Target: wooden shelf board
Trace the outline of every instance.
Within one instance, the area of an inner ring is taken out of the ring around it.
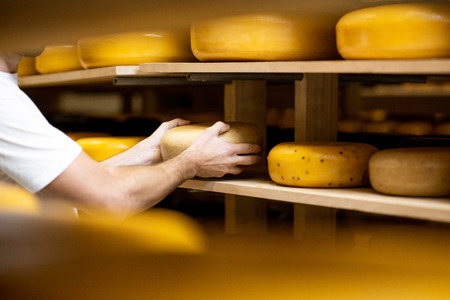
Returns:
[[[368,74],[435,74],[439,75],[450,74],[450,59],[428,59],[426,60],[344,60],[322,61],[288,61],[266,62],[205,62],[183,63],[152,63],[140,64],[139,69],[142,74],[150,74],[161,73],[166,74],[189,73],[337,73]]]
[[[56,73],[35,75],[19,77],[18,80],[19,86],[24,87],[52,86],[76,84],[88,84],[97,83],[112,82],[115,77],[120,76],[136,76],[139,71],[139,66],[111,66],[113,67],[108,67],[84,70],[80,70]]]
[[[188,189],[231,194],[252,197],[302,204],[359,211],[378,214],[427,220],[450,223],[450,198],[422,198],[389,196],[380,194],[369,188],[351,188],[329,189],[307,188],[289,187],[277,185],[269,179],[261,178],[235,178],[231,179],[209,180],[195,179],[186,181],[179,187]]]
[[[289,61],[267,62],[201,62],[179,63],[148,63],[137,66],[117,66],[57,73],[26,76],[19,77],[19,86],[24,87],[39,87],[78,84],[91,84],[109,82],[116,77],[144,77],[177,76],[196,73],[222,74],[226,73],[269,74],[333,73],[350,74],[403,74],[450,75],[450,59],[431,59],[429,60],[364,60],[356,61],[346,60],[324,61]]]

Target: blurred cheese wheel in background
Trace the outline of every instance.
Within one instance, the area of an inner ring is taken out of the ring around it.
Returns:
[[[146,137],[87,137],[78,139],[77,142],[89,156],[95,160],[100,161],[104,160],[110,157],[120,153],[132,147],[144,139]]]
[[[431,134],[433,129],[433,125],[429,122],[425,121],[404,121],[402,122],[398,122],[394,131],[396,134],[415,135],[424,135]]]
[[[435,125],[434,129],[433,130],[433,134],[440,135],[450,135],[450,122],[446,122],[439,124]]]
[[[204,131],[206,129],[215,123],[198,123],[196,124],[192,124],[175,127],[166,132],[162,138],[160,143],[162,159],[167,160],[178,155],[189,147]],[[230,130],[218,136],[226,142],[235,144],[244,143],[258,144],[261,145],[262,141],[262,137],[259,127],[251,123],[241,122],[227,122],[230,126]]]
[[[51,73],[70,71],[83,69],[81,65],[79,60],[76,46],[72,45],[52,45],[46,47],[40,55],[36,57],[36,62],[35,66],[37,71],[42,74]]]
[[[446,197],[450,196],[450,147],[408,147],[383,150],[376,153],[372,156],[369,162],[369,176],[372,187],[377,191],[381,193],[402,196],[439,197]]]
[[[302,143],[290,142],[279,144],[272,148],[267,158],[269,175],[273,181],[279,184],[290,186],[307,187],[327,187],[331,188],[342,187],[351,187],[364,186],[369,184],[368,175],[368,164],[370,157],[379,150],[371,145],[362,143],[346,142],[322,142],[306,142]]]
[[[335,34],[334,30],[337,19],[333,17],[322,15],[267,14],[235,16],[201,21],[191,23],[191,48],[195,57],[202,61],[253,61],[330,59],[338,57],[335,42]]]
[[[78,41],[78,48],[81,62],[84,68],[90,68],[120,65],[137,65],[141,63],[162,62],[173,62],[192,61],[194,58],[190,49],[189,38],[189,32],[179,31],[170,32],[168,31],[148,31],[144,32],[134,32],[87,38]]]
[[[75,132],[66,132],[66,135],[70,137],[72,139],[76,141],[79,139],[83,138],[92,137],[104,137],[111,136],[111,134],[102,132],[90,132],[79,131]]]
[[[35,57],[23,57],[20,62],[18,66],[18,76],[25,76],[34,75],[38,74],[38,71],[36,69],[35,63],[36,61]]]
[[[348,59],[408,59],[441,58],[450,57],[450,3],[423,3],[404,3],[365,8],[348,13],[341,18],[336,26],[336,35],[338,51],[343,58]]]
[[[24,189],[14,184],[0,182],[0,211],[7,212],[24,213],[28,213],[35,214],[39,212],[40,208],[40,204],[37,197]]]

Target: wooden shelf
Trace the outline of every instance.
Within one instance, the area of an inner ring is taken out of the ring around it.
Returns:
[[[154,63],[142,64],[138,67],[141,74],[168,74],[191,73],[318,73],[363,74],[418,74],[437,75],[450,74],[450,59],[430,59],[428,60],[346,60],[322,61],[293,61],[271,62],[227,62],[183,63]]]
[[[80,70],[57,73],[26,76],[22,76],[18,78],[19,87],[35,87],[56,86],[65,85],[88,84],[95,84],[109,82],[113,82],[114,78],[118,76],[128,77],[137,75],[139,71],[139,66],[111,66],[113,67],[97,68],[98,69]]]
[[[82,84],[93,84],[109,82],[113,82],[114,78],[176,76],[183,76],[200,73],[213,74],[267,74],[291,74],[314,73],[365,74],[385,74],[398,75],[402,74],[427,75],[450,75],[450,59],[431,59],[429,60],[384,60],[352,61],[347,60],[325,61],[295,61],[273,62],[220,62],[162,63],[149,63],[136,66],[118,66],[66,72],[19,77],[19,86],[24,87],[39,87]]]
[[[332,189],[304,188],[280,186],[267,178],[257,177],[259,178],[249,178],[210,180],[195,179],[186,181],[180,187],[188,189],[221,193],[283,201],[292,203],[359,211],[387,215],[420,219],[450,223],[450,198],[428,198],[402,197],[383,195],[370,188],[352,188]]]

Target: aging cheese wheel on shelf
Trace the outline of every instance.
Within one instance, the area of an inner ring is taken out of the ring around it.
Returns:
[[[38,73],[37,69],[36,71],[35,61],[36,61],[35,57],[23,57],[20,62],[18,66],[18,76],[26,76],[39,74]]]
[[[70,71],[83,69],[79,60],[76,46],[72,45],[52,45],[46,47],[42,53],[36,57],[36,61],[35,63],[36,69],[40,74],[52,73]]]
[[[402,196],[441,197],[445,197],[450,196],[450,147],[412,147],[408,148],[399,148],[383,150],[373,155],[369,162],[369,176],[372,187],[377,191],[381,193]]]
[[[338,57],[335,42],[335,34],[334,30],[337,18],[321,15],[265,14],[255,14],[214,19],[195,22],[191,24],[191,48],[195,57],[202,61],[259,61],[330,59]]]
[[[81,62],[84,68],[90,68],[120,65],[137,65],[141,63],[162,62],[169,62],[192,61],[194,58],[190,49],[189,38],[189,31],[172,32],[158,31],[147,31],[145,32],[134,32],[110,35],[81,39],[78,43],[78,48]]]
[[[344,59],[410,59],[441,58],[450,57],[450,3],[423,3],[407,3],[386,5],[361,9],[348,13],[341,18],[336,26],[336,35],[338,51]]]
[[[14,184],[6,183],[0,183],[0,211],[6,212],[25,213],[29,213],[33,214],[38,213],[40,209],[40,205],[37,197],[24,189]]]
[[[76,141],[82,138],[95,137],[107,137],[112,135],[110,133],[102,132],[93,132],[79,131],[75,131],[73,132],[66,132],[66,135],[70,137],[72,139]]]
[[[95,160],[100,161],[104,160],[110,157],[120,153],[132,147],[144,139],[146,137],[88,137],[84,138],[79,138],[76,142],[81,145],[83,149],[89,156]]]
[[[162,138],[160,143],[162,159],[167,160],[178,155],[189,147],[202,133],[205,129],[213,125],[215,123],[199,123],[195,124],[192,124],[176,127],[169,130]],[[260,131],[258,127],[252,123],[240,122],[229,122],[230,130],[220,135],[219,137],[226,142],[235,144],[244,143],[258,144],[261,145],[262,139]]]
[[[276,183],[289,186],[308,187],[327,187],[331,188],[364,186],[369,184],[368,171],[368,163],[369,159],[374,153],[378,151],[374,146],[364,143],[342,142],[306,142],[302,143],[290,142],[277,144],[269,153],[268,158],[268,169],[270,177]]]

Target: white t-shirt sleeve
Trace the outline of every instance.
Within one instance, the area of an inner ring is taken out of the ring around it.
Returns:
[[[18,78],[12,74],[0,73],[0,173],[0,177],[5,175],[33,193],[37,192],[49,184],[67,168],[81,152],[81,147],[75,142],[48,122],[28,96],[19,89],[16,83]],[[8,75],[13,77],[8,79]]]

